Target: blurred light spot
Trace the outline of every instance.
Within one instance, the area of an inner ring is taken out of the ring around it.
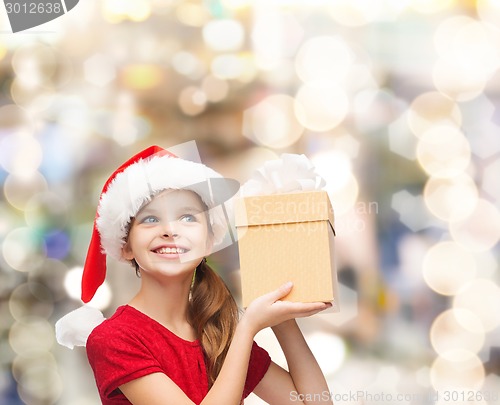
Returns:
[[[419,12],[427,14],[436,13],[448,8],[454,7],[455,0],[410,0],[410,4],[412,8]]]
[[[478,317],[468,310],[460,309],[450,309],[443,312],[437,316],[432,325],[430,331],[430,340],[435,351],[445,359],[449,354],[453,355],[447,359],[452,361],[461,355],[465,357],[458,360],[466,360],[468,356],[476,354],[480,351],[484,344],[485,338],[481,322]],[[467,323],[467,328],[463,327],[463,323]],[[460,317],[460,322],[456,318]]]
[[[442,178],[447,178],[456,176],[464,172],[470,162],[471,153],[468,141],[458,128],[445,125],[443,126],[436,126],[423,133],[417,145],[417,158],[421,166],[429,175]]]
[[[52,90],[45,91],[41,91],[34,96],[28,97],[27,102],[20,101],[18,97],[17,98],[15,94],[15,90],[12,94],[12,99],[16,101],[20,106],[21,104],[32,117],[51,108],[56,98],[56,93]]]
[[[206,45],[216,51],[234,51],[240,49],[244,41],[244,29],[239,21],[231,19],[217,19],[209,22],[203,27],[202,34]]]
[[[39,252],[39,238],[34,234],[30,228],[16,228],[7,234],[2,244],[2,251],[5,262],[15,270],[25,272],[32,270],[34,267],[39,266],[43,258]]]
[[[265,146],[278,149],[290,146],[296,142],[302,135],[304,129],[295,117],[294,112],[294,99],[288,95],[276,94],[267,97],[255,106],[245,111],[244,115],[243,132],[246,136],[255,141],[259,144]]]
[[[378,17],[379,13],[380,2],[373,1],[353,0],[337,0],[337,1],[329,3],[329,14],[332,19],[341,24],[347,26],[352,27],[365,25],[373,21]]]
[[[476,6],[477,12],[480,18],[484,21],[490,22],[494,24],[500,24],[500,3],[496,0],[476,0]]]
[[[229,92],[229,84],[224,80],[217,78],[212,75],[207,75],[203,80],[201,86],[202,91],[204,92],[206,96],[208,101],[213,102],[218,102],[224,100],[227,96]]]
[[[446,357],[442,356],[437,357],[433,363],[430,372],[431,382],[434,389],[439,391],[456,389],[461,390],[468,390],[479,389],[484,382],[485,372],[482,362],[474,353],[464,353],[460,350],[454,350],[446,353]]]
[[[57,369],[57,364],[56,360],[51,352],[47,351],[35,351],[31,352],[26,352],[15,357],[12,363],[12,375],[17,382],[22,378],[23,373],[32,366],[43,364],[51,368]]]
[[[4,136],[0,141],[0,165],[8,172],[19,177],[30,177],[36,172],[42,161],[42,148],[38,141],[28,133],[27,129]]]
[[[80,302],[81,298],[81,283],[83,272],[83,267],[75,267],[66,273],[64,280],[64,287],[69,297]],[[106,280],[98,289],[95,295],[88,304],[100,310],[106,309],[110,304],[112,297],[112,293]]]
[[[112,292],[106,280],[98,289],[95,295],[92,299],[88,304],[96,308],[101,310],[105,310],[110,305],[112,298]]]
[[[347,75],[352,65],[354,57],[351,50],[345,42],[340,37],[326,36],[321,36],[310,39],[304,43],[298,52],[295,61],[297,74],[302,81],[306,82],[315,80],[342,83]]]
[[[56,182],[70,178],[78,171],[86,159],[81,152],[82,148],[88,145],[87,141],[93,132],[96,119],[95,109],[91,112],[86,99],[77,96],[58,94],[52,105],[51,114],[54,114],[53,120],[46,121],[37,134],[43,149],[43,161],[40,171],[47,176],[48,180]],[[91,98],[94,104],[96,98]],[[63,149],[64,153],[60,153]]]
[[[367,89],[359,91],[355,96],[353,102],[353,116],[357,129],[362,132],[375,133],[381,130],[386,130],[387,126],[397,122],[398,119],[401,118],[408,106],[405,101],[396,97],[391,90],[379,90],[376,84],[368,84]],[[365,119],[368,114],[372,118],[369,120]],[[403,126],[400,122],[399,127]]]
[[[4,45],[0,45],[0,61],[3,60],[7,53],[7,49]]]
[[[56,403],[62,394],[63,388],[62,382],[57,369],[56,361],[50,353],[46,352],[30,356],[31,357],[19,356],[15,358],[12,369],[15,378],[18,384],[17,387],[20,398],[27,404]]]
[[[45,253],[48,258],[58,259],[61,260],[67,257],[70,250],[71,245],[71,241],[68,234],[63,230],[58,229],[54,229],[44,234],[42,238],[44,247]]]
[[[477,273],[477,277],[489,278],[493,277],[499,266],[499,265],[494,254],[491,250],[480,252],[474,252],[474,258],[476,263],[476,267],[478,271]]]
[[[407,118],[409,126],[413,133],[419,137],[427,131],[438,125],[443,125],[460,126],[462,121],[460,109],[456,103],[438,92],[427,92],[416,97],[411,104],[409,108]]]
[[[483,91],[487,81],[498,68],[500,63],[500,37],[498,28],[477,21],[469,17],[459,16],[445,20],[436,30],[435,39],[436,47],[441,56],[434,67],[433,78],[434,84],[439,91],[452,98],[461,101],[473,99]]]
[[[68,207],[62,198],[57,194],[50,192],[43,192],[35,195],[28,201],[24,207],[24,213],[26,224],[31,227],[38,230],[45,230],[51,228],[62,228],[67,224],[68,216]]]
[[[417,143],[416,139],[410,131],[408,127],[408,122],[406,117],[408,113],[402,115],[388,126],[389,149],[393,152],[410,160],[416,160],[416,147]]]
[[[477,156],[483,159],[487,159],[500,152],[500,139],[497,135],[500,131],[500,127],[492,122],[488,121],[482,121],[478,116],[476,125],[471,127],[470,129],[464,128],[465,133],[469,134],[468,139],[471,145],[472,153]]]
[[[446,221],[455,221],[464,219],[472,213],[476,206],[478,199],[478,191],[474,181],[471,177],[465,174],[461,174],[455,177],[445,178],[430,177],[425,185],[424,192],[424,198],[426,205],[435,216]]]
[[[103,54],[96,54],[85,60],[83,66],[84,72],[84,76],[87,82],[100,86],[105,86],[107,85],[116,78],[116,70],[112,59],[109,55]]]
[[[129,145],[144,137],[150,130],[149,122],[142,117],[136,115],[136,101],[133,95],[126,92],[122,92],[117,96],[115,111],[111,114],[106,116],[105,121],[105,125],[100,129],[103,133],[103,135],[109,137],[111,134],[112,139],[121,145]]]
[[[237,79],[243,76],[247,73],[249,61],[243,56],[239,56],[234,54],[227,54],[223,55],[220,55],[214,58],[211,63],[211,71],[214,76],[218,78],[223,80],[230,79]]]
[[[429,287],[438,293],[444,295],[454,295],[468,282],[475,276],[476,272],[475,262],[472,254],[462,248],[457,243],[447,241],[441,242],[431,247],[427,252],[424,258],[423,265],[423,274],[425,281]]]
[[[327,313],[320,313],[315,316],[325,323],[336,327],[347,324],[359,316],[361,321],[362,314],[359,313],[358,302],[358,293],[354,290],[339,282],[339,302],[340,312],[334,314],[326,312]]]
[[[40,173],[36,172],[27,177],[22,177],[10,174],[7,177],[4,184],[4,190],[5,199],[14,207],[20,210],[24,210],[31,199],[38,194],[46,191],[48,187],[46,180]]]
[[[52,104],[56,96],[56,94],[53,88],[43,88],[31,90],[28,90],[20,86],[18,80],[15,79],[12,83],[10,89],[10,95],[13,101],[18,105],[26,109],[31,116],[34,116],[38,113],[46,111]]]
[[[500,30],[496,27],[492,25],[483,23],[472,18],[463,16],[455,16],[443,21],[435,32],[435,42],[436,48],[440,56],[449,57],[454,60],[461,66],[474,68],[481,65],[485,72],[491,74],[498,68],[500,52],[498,48],[500,45]]]
[[[335,213],[339,216],[347,212],[353,207],[357,200],[359,189],[358,182],[352,172],[352,166],[350,158],[345,152],[338,150],[333,150],[319,153],[312,156],[311,160],[315,167],[318,174],[325,179],[326,183],[325,189],[328,193],[332,203]]]
[[[294,66],[292,60],[282,59],[278,62],[277,62],[274,68],[270,70],[263,70],[259,71],[259,79],[268,84],[274,88],[286,88],[291,86],[294,87],[296,86],[296,75]]]
[[[2,129],[2,134],[5,131],[14,131],[18,128],[27,128],[29,123],[30,123],[30,119],[25,109],[23,109],[18,106],[14,104],[7,104],[0,107],[0,126]],[[3,145],[3,139],[0,144]],[[0,149],[2,152],[4,146]],[[0,154],[1,157],[1,151]]]
[[[12,214],[11,208],[6,205],[3,201],[0,201],[0,240],[3,240],[4,236],[14,228],[15,217]]]
[[[205,110],[207,102],[207,98],[204,92],[200,88],[193,86],[189,86],[184,89],[180,92],[178,102],[179,106],[184,114],[192,116],[197,115],[201,113]]]
[[[335,128],[343,121],[349,110],[349,101],[343,89],[334,83],[326,81],[315,81],[313,82],[308,82],[300,87],[297,93],[295,103],[295,114],[299,122],[305,127],[314,131],[326,131]]]
[[[49,289],[52,296],[52,301],[55,302],[68,297],[64,288],[64,280],[67,270],[67,266],[62,261],[48,258],[49,259],[44,260],[43,264],[30,271],[28,275],[28,282],[31,286],[32,284],[45,286]],[[38,291],[35,289],[34,295],[38,297]]]
[[[69,297],[76,300],[80,300],[81,294],[81,281],[83,273],[83,267],[75,267],[67,272],[64,278],[64,287]]]
[[[498,176],[500,172],[500,158],[498,158],[486,166],[483,172],[482,185],[482,189],[488,193],[488,194],[496,199],[498,205],[500,202],[500,182]]]
[[[345,360],[346,354],[346,345],[342,338],[333,334],[318,331],[307,335],[307,341],[321,369],[325,375],[333,374],[341,368]]]
[[[491,281],[486,279],[476,279],[471,281],[460,290],[453,299],[453,309],[464,309],[472,312],[478,317],[482,324],[484,331],[488,332],[500,326],[500,313],[495,309],[500,308],[500,287]],[[457,319],[464,328],[470,328],[470,323],[468,323],[466,318],[462,319],[461,313],[457,313]]]
[[[284,58],[291,57],[295,55],[305,32],[292,13],[283,12],[281,13],[267,11],[257,14],[254,25],[252,29],[252,43],[256,66],[261,70],[272,70],[276,68]]]
[[[163,74],[162,70],[159,66],[146,64],[138,64],[134,65],[129,65],[123,68],[121,75],[125,87],[138,90],[146,90],[154,88],[160,85],[163,81]]]
[[[433,70],[433,83],[437,89],[445,95],[458,101],[465,101],[470,100],[478,96],[484,91],[486,83],[487,77],[483,68],[479,66],[473,67],[466,67],[459,65],[455,61],[450,58],[441,58],[436,63]]]
[[[112,23],[117,23],[123,20],[143,21],[150,17],[151,11],[150,2],[141,0],[103,0],[102,5],[103,15],[106,20]]]
[[[179,73],[185,76],[192,78],[196,78],[200,76],[204,70],[201,61],[192,53],[184,50],[175,53],[172,58],[171,63],[173,68]]]
[[[333,142],[334,148],[343,152],[351,159],[358,157],[360,147],[360,143],[355,137],[348,133],[343,134],[335,137]]]
[[[52,325],[45,319],[36,317],[31,317],[22,321],[18,321],[14,323],[9,332],[9,343],[13,350],[19,355],[28,355],[32,352],[48,351],[52,348],[54,341],[54,330]]]
[[[234,178],[243,179],[247,179],[251,177],[255,172],[255,168],[263,166],[266,161],[279,159],[278,154],[270,149],[263,147],[258,147],[254,146],[244,151],[241,156],[238,157],[238,166],[237,164],[238,175]]]
[[[330,151],[321,152],[312,156],[311,160],[316,169],[316,171],[320,176],[324,178],[331,191],[335,191],[343,188],[349,182],[352,175],[352,166],[350,158],[345,152],[337,150],[332,150]]]
[[[399,220],[406,226],[413,231],[416,232],[426,228],[431,225],[431,220],[429,217],[428,212],[425,208],[425,204],[422,196],[419,195],[415,196],[410,193],[406,190],[402,190],[393,194],[391,202],[391,206],[399,215]]]
[[[186,25],[196,27],[200,27],[204,24],[209,20],[210,16],[208,9],[201,2],[200,4],[189,2],[179,2],[178,6],[176,7],[175,12],[177,19],[182,23]]]
[[[252,5],[252,0],[221,0],[222,5],[226,8],[233,10],[237,10],[246,8]]]
[[[16,80],[19,86],[28,90],[33,90],[39,87],[48,85],[53,80],[57,67],[58,56],[54,48],[49,45],[38,43],[36,45],[20,46],[14,53],[12,57],[12,68],[16,75]]]
[[[328,181],[324,189],[327,191],[336,215],[340,216],[348,212],[353,208],[356,203],[359,193],[359,187],[358,182],[355,176],[351,174],[347,182],[344,186],[339,189],[334,187],[329,186]]]
[[[488,201],[483,199],[479,199],[472,213],[467,218],[454,222],[450,223],[450,231],[453,238],[456,242],[465,248],[472,251],[485,251],[495,246],[500,238],[500,213],[497,207]]]
[[[34,316],[47,319],[52,315],[54,309],[52,292],[47,287],[39,283],[33,282],[19,284],[11,293],[8,301],[10,313],[15,320],[20,321],[30,316]]]

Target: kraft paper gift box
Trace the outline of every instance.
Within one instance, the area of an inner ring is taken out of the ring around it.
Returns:
[[[339,311],[337,276],[334,258],[334,213],[326,191],[311,191],[279,194],[248,196],[237,199],[235,203],[235,223],[238,235],[242,288],[242,306],[247,307],[253,299],[271,291],[288,281],[292,281],[294,285],[293,290],[283,299],[298,302],[313,302],[317,301],[332,302],[334,312]]]

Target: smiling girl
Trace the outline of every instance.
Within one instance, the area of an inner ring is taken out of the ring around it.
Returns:
[[[105,278],[107,255],[132,264],[140,276],[141,284],[139,291],[128,304],[119,307],[113,316],[94,328],[87,341],[87,354],[103,404],[169,405],[197,404],[238,405],[251,391],[270,404],[300,403],[291,393],[302,393],[304,398],[329,391],[326,382],[294,319],[309,316],[330,307],[324,303],[295,303],[279,300],[289,293],[293,285],[289,283],[253,301],[240,317],[236,303],[221,278],[207,265],[205,257],[221,244],[227,229],[227,217],[223,202],[235,192],[234,183],[201,164],[180,159],[155,145],[139,153],[126,162],[112,174],[103,188],[82,280],[82,300],[88,303]],[[254,342],[255,334],[271,326],[287,359],[288,371],[272,362],[267,352]],[[313,403],[332,404],[326,397],[323,402]]]

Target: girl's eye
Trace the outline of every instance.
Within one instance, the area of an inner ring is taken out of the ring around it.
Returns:
[[[195,216],[190,214],[186,214],[181,217],[180,220],[184,222],[196,222],[197,220]]]
[[[145,223],[153,223],[158,222],[158,218],[157,218],[153,216],[148,216],[146,217],[140,222]]]

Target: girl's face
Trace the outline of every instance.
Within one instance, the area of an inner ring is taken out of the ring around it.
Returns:
[[[167,275],[174,275],[188,270],[192,271],[199,263],[201,259],[209,253],[212,244],[208,224],[208,215],[206,207],[196,193],[185,190],[166,190],[159,194],[149,203],[140,210],[132,222],[127,241],[123,249],[123,257],[128,260],[134,259],[142,270],[148,272],[156,272]]]

